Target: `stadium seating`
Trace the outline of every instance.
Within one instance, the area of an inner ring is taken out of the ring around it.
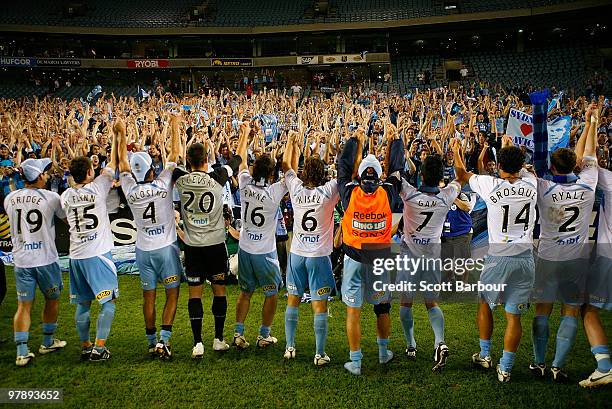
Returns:
[[[94,85],[87,85],[85,86],[78,86],[64,87],[55,92],[54,96],[67,100],[83,98],[84,100]],[[109,98],[112,92],[116,97],[125,96],[137,97],[138,87],[136,86],[129,87],[113,86],[103,86],[103,91]]]
[[[313,0],[271,0],[254,3],[250,0],[177,0],[173,1],[159,0],[139,0],[123,1],[89,0],[84,15],[76,16],[67,16],[55,2],[44,0],[22,0],[18,2],[4,1],[0,10],[0,24],[103,27],[146,27],[150,28],[181,27],[193,24],[204,26],[262,26],[316,23],[387,21],[445,15],[449,13],[443,6],[443,2],[436,0],[330,0],[330,9],[326,15],[320,16],[308,15],[307,11],[313,7]],[[574,2],[579,0],[462,0],[457,12],[464,13],[526,8]],[[200,21],[189,22],[188,14],[192,8],[204,4],[215,11]]]
[[[560,88],[582,90],[586,79],[588,70],[586,66],[587,57],[595,53],[595,49],[582,45],[574,47],[568,45],[543,49],[529,49],[521,53],[506,50],[482,52],[469,52],[454,60],[459,60],[471,69],[469,81],[481,80],[513,86],[528,83],[537,87],[554,86]],[[418,74],[427,70],[434,74],[436,67],[441,67],[443,60],[440,56],[432,55],[415,55],[401,58],[392,58],[392,76],[394,85],[402,92],[415,87],[426,88],[425,84],[417,79]],[[430,87],[434,87],[439,84],[432,79]]]
[[[42,97],[47,93],[48,89],[49,88],[41,86],[21,85],[0,85],[0,98],[7,98],[18,99],[24,97],[31,97],[35,96]]]

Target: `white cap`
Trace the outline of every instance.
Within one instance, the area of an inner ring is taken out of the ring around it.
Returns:
[[[131,170],[135,177],[138,182],[143,182],[145,179],[147,173],[150,169],[152,164],[152,159],[148,153],[142,152],[136,152],[131,155],[130,162]]]
[[[361,162],[358,169],[358,175],[361,176],[366,169],[371,167],[375,171],[378,178],[380,178],[382,174],[382,168],[380,163],[376,157],[372,154],[368,154]]]
[[[38,177],[40,175],[45,172],[52,163],[51,159],[47,158],[41,159],[28,159],[22,162],[20,166],[22,170],[26,180],[29,182],[34,182]]]

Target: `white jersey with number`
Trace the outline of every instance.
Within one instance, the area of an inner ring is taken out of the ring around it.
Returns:
[[[601,190],[603,194],[602,205],[599,212],[598,233],[597,242],[604,245],[599,247],[598,252],[599,254],[612,259],[612,254],[610,254],[610,245],[612,242],[612,171],[608,170],[609,169],[598,168],[598,183],[597,187]]]
[[[222,166],[213,169],[211,172],[193,171],[189,173],[177,168],[174,172],[175,184],[180,194],[182,219],[184,223],[185,243],[190,246],[203,247],[225,243],[226,231],[223,215],[223,207],[224,185],[232,175],[232,169],[228,166]]]
[[[538,206],[540,217],[540,232],[538,248],[538,256],[546,260],[555,261],[564,261],[588,257],[588,248],[584,245],[588,242],[590,221],[595,197],[598,175],[596,158],[590,157],[584,157],[582,169],[576,182],[568,183],[556,183],[552,181],[538,178]]]
[[[60,196],[56,193],[43,189],[25,188],[11,192],[5,199],[4,204],[9,220],[11,237],[13,248],[14,266],[22,268],[41,267],[58,261],[58,255],[55,243],[55,230],[54,217],[65,218],[64,212],[61,207]]]
[[[277,220],[277,212],[280,201],[287,192],[286,186],[284,182],[277,182],[271,185],[267,185],[263,186],[256,183],[247,170],[241,170],[238,178],[241,203],[241,211],[242,227],[240,233],[239,248],[251,254],[265,254],[276,251],[276,241],[275,236]]]
[[[520,174],[521,178],[512,183],[507,180],[486,175],[474,175],[470,177],[469,182],[471,189],[479,195],[485,202],[487,206],[487,218],[489,249],[489,254],[496,256],[514,256],[532,249],[533,237],[533,228],[535,223],[536,213],[535,209],[537,200],[537,178],[522,168]]]
[[[114,172],[106,167],[94,181],[79,188],[68,188],[61,196],[61,203],[69,224],[70,242],[70,259],[84,259],[99,256],[110,252],[113,247],[113,239],[107,207],[107,197],[112,187]]]
[[[400,195],[403,202],[404,208],[403,212],[404,240],[408,247],[420,254],[423,246],[427,246],[431,244],[439,244],[440,242],[446,216],[451,206],[461,191],[461,187],[458,182],[453,181],[449,185],[441,189],[437,194],[421,192],[411,185],[406,180],[402,180],[402,188]]]
[[[293,237],[290,251],[294,254],[305,257],[329,256],[333,250],[334,222],[334,209],[339,199],[338,187],[335,179],[313,189],[304,187],[303,183],[297,176],[294,170],[290,170],[285,175],[285,181],[290,195],[294,218],[293,231]]]
[[[177,240],[172,191],[172,171],[177,166],[173,163],[168,163],[165,168],[155,180],[149,183],[137,183],[130,172],[123,172],[120,176],[121,185],[127,201],[130,207],[137,230],[136,247],[141,250],[148,251],[156,250],[173,244]]]

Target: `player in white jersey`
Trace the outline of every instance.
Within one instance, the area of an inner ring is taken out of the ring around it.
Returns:
[[[425,282],[429,285],[437,285],[441,283],[441,263],[439,263],[442,232],[447,213],[462,189],[459,183],[454,181],[440,190],[439,185],[443,178],[443,163],[440,155],[428,155],[421,165],[422,185],[418,190],[403,179],[400,195],[403,202],[403,219],[404,233],[400,251],[403,258],[421,259],[416,271],[398,269],[397,283],[411,283],[417,290],[413,292],[403,292],[400,296],[400,318],[407,344],[406,353],[409,359],[416,359],[416,342],[414,336],[414,323],[412,309],[415,292],[419,293],[420,283]],[[438,304],[439,292],[425,290],[422,294],[428,312],[429,320],[435,336],[434,349],[434,366],[432,370],[441,370],[445,366],[449,351],[444,338],[444,315]]]
[[[279,202],[288,191],[283,181],[270,184],[274,171],[274,159],[268,155],[259,156],[253,165],[253,177],[249,172],[247,160],[247,146],[251,128],[247,122],[241,124],[238,154],[243,159],[238,176],[238,181],[240,192],[242,227],[240,233],[238,257],[239,263],[239,283],[241,291],[237,301],[235,331],[233,344],[242,350],[250,345],[244,336],[244,323],[250,307],[250,300],[256,288],[261,287],[265,296],[262,314],[262,322],[257,339],[257,346],[262,347],[277,343],[277,338],[270,335],[270,328],[276,311],[278,294],[282,281],[276,247],[275,235]],[[259,128],[255,127],[253,131],[256,137]]]
[[[550,172],[546,165],[546,154],[540,156],[544,159],[535,162],[538,179],[538,207],[540,215],[540,232],[536,263],[536,277],[534,289],[534,298],[536,302],[536,311],[532,325],[534,361],[529,367],[534,376],[544,378],[546,371],[545,359],[549,335],[549,319],[555,301],[562,302],[561,321],[557,332],[555,354],[550,371],[554,382],[565,382],[569,377],[562,369],[575,340],[578,325],[577,320],[581,306],[585,301],[587,271],[585,267],[589,262],[589,253],[588,242],[590,221],[594,203],[598,174],[597,167],[595,126],[590,130],[586,127],[577,145],[585,147],[579,175],[573,173],[576,166],[576,152],[567,148],[560,148],[550,155]],[[535,132],[534,142],[542,138],[542,147],[547,148],[547,129],[542,125],[542,132]],[[544,112],[546,107],[536,105],[534,109]],[[545,116],[541,115],[540,120],[545,125]],[[542,178],[545,174],[552,174],[552,177]],[[590,112],[587,112],[587,120],[590,121]]]
[[[202,303],[203,286],[206,280],[211,283],[213,298],[211,310],[214,317],[215,333],[213,341],[213,351],[226,351],[230,346],[224,339],[223,334],[227,308],[226,285],[229,266],[227,249],[225,243],[226,231],[223,213],[224,186],[234,172],[228,164],[209,170],[210,144],[193,143],[187,150],[187,160],[191,172],[176,168],[173,173],[173,179],[180,194],[181,206],[181,215],[184,223],[185,261],[185,269],[189,290],[188,309],[194,341],[192,359],[203,358],[202,327],[203,308]],[[178,132],[178,128],[173,127],[173,132]]]
[[[118,144],[118,155],[121,186],[131,210],[137,228],[136,249],[136,261],[139,270],[144,301],[143,308],[145,324],[145,332],[149,347],[149,353],[164,359],[170,359],[172,354],[169,342],[172,332],[172,326],[175,317],[182,273],[175,223],[172,190],[172,175],[178,155],[178,136],[176,131],[172,133],[171,151],[165,168],[156,179],[151,157],[145,152],[134,153],[128,162],[126,134],[124,122],[118,122],[119,135]],[[156,289],[158,281],[165,287],[166,300],[162,316],[162,322],[159,341],[157,337],[155,309]],[[174,115],[171,119],[171,127],[179,126]]]
[[[39,287],[45,299],[45,306],[43,312],[43,341],[39,349],[39,354],[45,354],[65,348],[66,342],[53,337],[57,324],[60,294],[63,288],[61,273],[58,263],[58,255],[55,243],[55,234],[54,217],[65,219],[58,194],[45,189],[49,176],[47,172],[51,165],[51,159],[29,159],[20,164],[25,180],[25,188],[11,192],[5,199],[4,206],[9,219],[13,251],[14,267],[18,304],[14,319],[14,337],[17,348],[16,366],[26,366],[35,356],[28,348],[31,309],[34,301],[36,287]]]
[[[505,333],[503,354],[497,367],[497,376],[499,381],[506,382],[510,380],[510,374],[522,333],[520,317],[528,306],[534,280],[535,269],[532,251],[532,237],[537,197],[537,179],[523,168],[525,157],[520,149],[512,145],[510,137],[504,136],[502,140],[502,148],[498,153],[500,178],[483,175],[476,175],[466,170],[459,140],[453,140],[452,147],[454,155],[456,178],[461,183],[469,182],[471,189],[482,197],[487,206],[487,218],[489,241],[488,255],[480,277],[480,284],[490,287],[491,291],[480,291],[479,296],[478,324],[481,352],[473,354],[472,359],[475,364],[487,368],[492,368],[492,360],[490,354],[493,325],[492,309],[499,304],[505,304],[507,325]]]
[[[596,387],[612,383],[612,363],[610,359],[610,350],[606,333],[599,316],[601,309],[612,310],[612,184],[612,172],[606,169],[598,168],[598,183],[597,187],[603,193],[602,204],[599,213],[599,218],[597,244],[597,259],[594,265],[589,268],[590,273],[587,280],[587,291],[590,301],[582,307],[582,314],[585,332],[591,346],[591,350],[597,363],[597,368],[589,377],[579,382],[581,387]],[[594,109],[589,126],[593,129],[598,129],[598,112]],[[581,146],[577,145],[577,156],[582,157]]]
[[[107,198],[113,185],[116,161],[116,145],[117,137],[115,136],[109,165],[94,179],[95,173],[90,159],[84,156],[74,158],[70,165],[70,172],[75,184],[61,195],[61,202],[69,224],[70,244],[70,301],[77,304],[76,313],[76,326],[82,347],[81,356],[82,360],[101,361],[108,360],[111,356],[106,344],[115,312],[115,303],[118,296],[118,283],[116,269],[112,257],[113,240],[107,208]],[[95,344],[90,342],[90,308],[92,300],[97,300],[101,306],[98,317]],[[117,130],[115,126],[114,131],[116,136]]]
[[[296,172],[300,155],[297,132],[291,131],[287,143],[282,165],[285,176],[285,182],[290,194],[294,217],[293,236],[288,262],[287,279],[288,298],[285,319],[286,348],[284,356],[287,360],[295,357],[295,336],[298,320],[298,309],[301,297],[307,287],[310,291],[312,308],[314,313],[314,328],[316,344],[315,365],[322,366],[331,362],[325,351],[328,329],[328,320],[327,301],[330,293],[335,286],[330,256],[333,249],[334,223],[333,216],[335,206],[339,199],[336,179],[325,183],[325,162],[317,156],[306,158],[300,180]]]

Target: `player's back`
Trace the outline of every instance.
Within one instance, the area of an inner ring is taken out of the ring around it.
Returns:
[[[70,258],[77,259],[89,258],[105,254],[112,250],[113,244],[112,234],[107,207],[107,198],[111,188],[113,179],[111,174],[105,169],[94,181],[79,188],[68,188],[61,196],[61,203],[69,224],[70,240]]]
[[[5,199],[4,205],[9,218],[11,237],[13,248],[13,257],[15,266],[26,268],[44,266],[58,261],[58,255],[55,243],[55,230],[54,217],[64,218],[64,213],[61,208],[60,197],[57,193],[42,189],[24,188],[10,193]]]
[[[305,257],[317,257],[332,254],[333,246],[334,223],[333,219],[334,209],[339,197],[336,179],[328,182],[324,185],[313,188],[305,187],[300,179],[292,171],[286,174],[286,183],[289,191],[294,214],[293,235],[290,252]]]
[[[470,187],[483,198],[487,206],[487,221],[489,241],[489,255],[512,256],[531,250],[533,241],[533,229],[535,222],[536,212],[535,208],[537,200],[537,182],[536,177],[525,170],[521,170],[520,177],[512,183],[504,179],[492,177],[487,175],[474,175],[469,179]]]
[[[181,212],[185,228],[185,243],[190,246],[201,247],[214,245],[225,242],[225,226],[223,216],[223,202],[224,186],[231,174],[228,174],[228,167],[222,166],[209,173],[201,171],[193,171],[189,173],[175,169],[175,175],[181,172],[175,183],[180,195],[181,205]]]
[[[595,161],[584,166],[577,180],[566,183],[559,183],[553,180],[538,179],[538,206],[540,217],[540,232],[538,248],[538,257],[552,261],[564,261],[588,257],[588,247],[584,244],[588,243],[590,221],[595,199],[595,190],[597,185],[598,173]]]
[[[137,183],[129,172],[121,173],[121,184],[127,201],[130,207],[137,230],[136,247],[142,250],[149,251],[159,249],[172,244],[176,241],[176,232],[172,192],[171,169],[164,169],[156,180],[149,183]]]
[[[264,254],[272,252],[276,250],[275,234],[276,228],[276,217],[279,204],[281,199],[288,192],[284,182],[277,182],[271,185],[263,185],[257,184],[247,171],[244,170],[239,173],[239,184],[241,204],[241,211],[242,227],[240,233],[239,245],[240,249],[252,254]]]
[[[458,195],[460,191],[460,185],[454,182],[434,193],[428,193],[420,191],[410,185],[407,181],[402,180],[402,190],[400,194],[404,205],[403,215],[404,233],[404,241],[410,248],[430,245],[440,243],[443,228],[447,213]]]
[[[602,168],[598,168],[598,181],[597,188],[601,190],[603,194],[602,205],[599,213],[598,234],[597,240],[598,244],[598,254],[605,256],[608,258],[612,258],[612,254],[610,252],[610,245],[612,242],[612,171]]]

